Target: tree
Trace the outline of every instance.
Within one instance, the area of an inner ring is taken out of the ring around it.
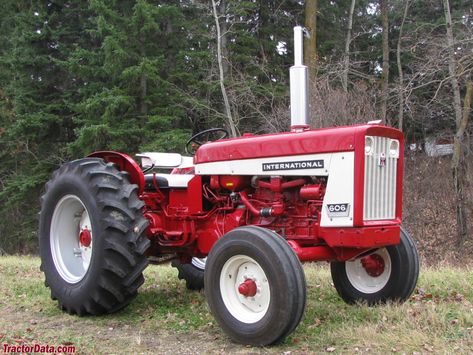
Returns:
[[[353,17],[355,5],[356,0],[351,0],[350,10],[348,17],[348,25],[345,43],[344,59],[343,66],[342,83],[342,87],[346,93],[348,89],[348,77],[350,62],[350,46],[352,33],[353,21]]]
[[[53,3],[35,2],[7,2],[1,14],[6,16],[2,21],[1,36],[8,39],[2,42],[4,47],[0,54],[2,70],[2,92],[5,102],[4,109],[8,116],[2,117],[0,143],[2,147],[0,173],[2,184],[0,192],[0,200],[3,207],[0,213],[0,220],[13,223],[2,223],[0,229],[0,240],[7,237],[9,247],[18,250],[29,251],[36,227],[35,215],[37,210],[39,194],[52,169],[68,158],[67,143],[74,138],[74,109],[84,85],[82,80],[70,72],[69,68],[74,65],[67,57],[78,47],[91,47],[87,33],[90,23],[88,19],[90,14],[86,5],[79,3],[74,3],[67,6]]]
[[[404,101],[404,84],[403,71],[401,59],[402,38],[404,26],[406,20],[409,7],[410,3],[410,0],[405,0],[404,10],[401,23],[399,28],[399,32],[397,44],[396,56],[398,71],[399,82],[398,91],[399,108],[398,113],[398,129],[402,131],[403,129],[404,107],[405,102]]]
[[[219,16],[216,5],[215,0],[212,0],[213,11],[215,22],[217,46],[217,56],[219,71],[219,78],[220,86],[224,103],[225,112],[226,114],[228,127],[230,128],[231,136],[236,138],[237,134],[237,128],[233,120],[232,116],[231,109],[226,90],[224,81],[225,81],[223,60],[222,57],[222,38],[226,35],[221,33],[219,20]],[[225,0],[220,0],[220,7],[225,9],[225,5],[224,7]]]
[[[467,225],[464,186],[465,186],[465,171],[462,148],[462,143],[464,135],[469,119],[472,95],[472,84],[469,79],[465,96],[463,115],[462,112],[460,90],[457,75],[457,63],[455,57],[455,44],[452,26],[453,28],[449,0],[443,0],[443,4],[445,16],[446,34],[449,61],[448,68],[453,95],[453,103],[455,115],[456,131],[454,138],[454,148],[451,165],[452,169],[456,200],[457,234],[457,239],[459,247],[463,245],[468,232]]]
[[[305,0],[305,20],[304,25],[306,29],[309,33],[309,38],[304,41],[304,63],[308,66],[309,74],[309,78],[310,82],[315,82],[316,75],[317,71],[317,0]]]
[[[381,88],[381,119],[384,124],[390,124],[387,121],[387,108],[388,96],[389,74],[390,67],[389,62],[389,54],[390,50],[389,45],[389,16],[388,18],[389,7],[388,0],[380,0],[380,4],[382,25],[382,48],[383,58],[382,65]]]

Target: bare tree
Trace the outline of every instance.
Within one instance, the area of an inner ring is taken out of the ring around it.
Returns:
[[[221,90],[224,102],[224,105],[229,128],[232,136],[235,137],[238,135],[236,126],[232,116],[232,113],[225,86],[224,66],[222,56],[222,37],[217,8],[215,0],[212,0],[213,13],[215,21],[217,36],[217,56],[219,71],[219,77]],[[226,0],[220,0],[220,2],[224,1]],[[222,7],[221,2],[220,5]]]
[[[443,3],[445,15],[447,40],[449,63],[448,61],[448,68],[453,94],[454,108],[456,125],[459,127],[462,117],[460,90],[456,70],[457,65],[456,62],[455,57],[454,38],[452,26],[452,18],[451,16],[449,0],[443,0]]]
[[[220,30],[221,34],[220,37],[222,62],[223,72],[224,78],[229,74],[230,64],[228,58],[227,34],[228,28],[228,22],[226,21],[227,5],[227,0],[220,0],[218,5],[218,9],[219,17],[222,17],[226,20],[222,21],[219,21]]]
[[[457,244],[460,249],[462,247],[466,239],[468,231],[467,223],[466,200],[466,194],[467,183],[466,178],[467,164],[462,147],[467,126],[468,126],[470,114],[473,95],[473,84],[469,77],[468,79],[464,99],[462,118],[454,136],[454,149],[452,159],[452,165],[456,202],[457,226]]]
[[[305,0],[305,22],[304,27],[309,31],[310,37],[304,41],[304,63],[308,66],[309,72],[309,78],[310,82],[315,82],[316,75],[317,71],[317,51],[316,47],[317,39],[316,41],[317,35],[316,27],[317,21],[317,0]]]
[[[399,35],[397,43],[397,49],[396,54],[399,77],[398,98],[399,102],[398,119],[398,126],[399,130],[403,131],[404,105],[404,86],[403,88],[404,83],[403,70],[401,61],[402,45],[401,46],[404,25],[407,15],[410,3],[410,0],[406,0],[405,3],[403,16],[401,24],[399,30]]]
[[[353,23],[353,17],[356,0],[352,0],[349,12],[347,34],[345,43],[344,60],[343,65],[342,82],[342,86],[345,92],[347,92],[348,86],[348,75],[350,63],[350,59],[349,55]]]
[[[376,87],[367,84],[361,80],[355,81],[353,87],[347,92],[335,85],[331,75],[321,68],[324,73],[319,75],[317,79],[317,84],[311,83],[311,87],[310,91],[312,105],[310,109],[311,125],[314,127],[327,127],[340,126],[352,124],[365,123],[368,117],[376,117],[376,106],[373,97],[375,95]]]
[[[382,43],[383,61],[382,66],[381,89],[381,119],[383,123],[387,123],[387,106],[388,96],[389,74],[389,30],[388,7],[389,7],[388,0],[380,0],[380,4],[382,24]]]
[[[471,104],[471,82],[469,82],[467,93],[465,97],[465,106],[462,114],[460,90],[457,75],[457,63],[455,57],[454,37],[453,32],[449,0],[443,0],[443,4],[445,16],[446,30],[446,35],[449,61],[448,68],[453,94],[453,102],[455,115],[456,129],[456,133],[454,137],[454,150],[451,163],[456,197],[457,241],[459,246],[461,247],[466,238],[467,233],[466,212],[464,188],[464,167],[461,163],[462,159],[462,142],[469,116],[469,107]]]

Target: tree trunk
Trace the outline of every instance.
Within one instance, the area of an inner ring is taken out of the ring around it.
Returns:
[[[309,31],[310,37],[304,41],[304,63],[308,66],[310,83],[314,83],[315,81],[317,70],[317,51],[316,46],[317,40],[317,33],[316,29],[317,19],[317,0],[305,0],[305,22],[304,27]]]
[[[227,121],[232,136],[235,137],[237,136],[237,130],[232,116],[231,109],[226,91],[224,80],[225,79],[224,72],[222,56],[221,35],[220,25],[215,0],[212,0],[212,4],[214,17],[215,21],[217,36],[217,56],[219,71],[219,77],[221,90],[223,98]]]
[[[458,80],[456,74],[457,65],[455,57],[454,38],[453,34],[449,0],[443,0],[444,11],[445,15],[446,28],[449,63],[448,67],[449,69],[450,82],[452,87],[456,127],[456,133],[454,137],[454,149],[451,163],[455,193],[456,207],[457,233],[457,244],[460,249],[466,238],[468,232],[467,227],[465,199],[464,189],[465,183],[465,163],[463,160],[462,143],[469,117],[471,104],[472,88],[471,81],[468,81],[467,90],[465,96],[465,100],[462,114],[460,91]]]
[[[147,91],[147,78],[146,74],[142,73],[140,77],[140,114],[142,117],[146,117],[148,113],[148,106],[146,101]]]
[[[444,8],[446,24],[447,40],[449,60],[449,64],[448,66],[451,85],[452,87],[454,104],[455,118],[457,128],[459,127],[462,117],[461,106],[461,102],[460,91],[458,81],[456,74],[456,68],[457,64],[455,59],[454,36],[453,37],[452,20],[450,10],[449,0],[443,0],[443,4]]]
[[[148,107],[147,102],[148,88],[147,77],[146,73],[142,72],[140,76],[140,92],[139,111],[141,118],[141,122],[144,123],[148,114]],[[144,41],[145,39],[141,35],[139,39],[139,44],[141,60],[144,60],[146,56]]]
[[[454,137],[454,149],[452,161],[453,175],[456,198],[457,235],[457,244],[460,249],[462,247],[466,239],[468,232],[467,224],[466,207],[465,195],[466,179],[467,164],[464,158],[464,154],[462,150],[462,146],[466,129],[468,125],[473,95],[473,83],[468,80],[464,101],[462,119]]]
[[[343,63],[342,82],[342,86],[344,91],[347,92],[348,88],[348,84],[349,60],[349,55],[351,39],[352,30],[353,22],[353,17],[355,5],[356,0],[352,0],[351,3],[348,20],[348,25],[345,45],[344,58]]]
[[[397,52],[396,50],[397,58],[397,64],[399,76],[398,101],[399,99],[398,123],[398,129],[402,131],[403,129],[403,123],[404,101],[404,95],[403,80],[404,82],[403,74],[403,70],[401,60],[402,46],[401,44],[404,24],[406,19],[410,3],[410,0],[405,0],[405,4],[403,16],[399,31],[399,35],[397,45]]]
[[[381,119],[383,124],[387,124],[387,107],[388,95],[389,73],[389,30],[388,7],[388,0],[380,0],[380,5],[382,25],[382,41],[383,61],[382,66],[381,89]]]
[[[219,11],[219,16],[222,16],[225,20],[221,22],[219,21],[221,36],[220,35],[221,46],[222,64],[224,77],[228,76],[229,70],[228,52],[227,41],[227,37],[228,25],[226,19],[226,8],[227,8],[225,0],[220,0],[218,11]]]

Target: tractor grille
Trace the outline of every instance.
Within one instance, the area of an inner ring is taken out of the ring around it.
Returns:
[[[370,136],[366,138],[369,139],[371,144],[371,149],[369,153],[365,152],[365,166],[364,189],[364,220],[377,220],[394,219],[396,211],[396,186],[397,164],[399,153],[399,142],[394,141],[398,146],[397,154],[393,154],[390,150],[393,140],[385,137]]]

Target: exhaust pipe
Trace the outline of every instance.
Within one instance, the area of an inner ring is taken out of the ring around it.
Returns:
[[[303,63],[303,43],[304,29],[300,26],[296,26],[294,29],[294,64],[290,69],[290,97],[291,119],[291,131],[296,132],[302,131],[309,128],[308,122],[309,120],[309,106],[308,101],[309,97],[308,68]]]

